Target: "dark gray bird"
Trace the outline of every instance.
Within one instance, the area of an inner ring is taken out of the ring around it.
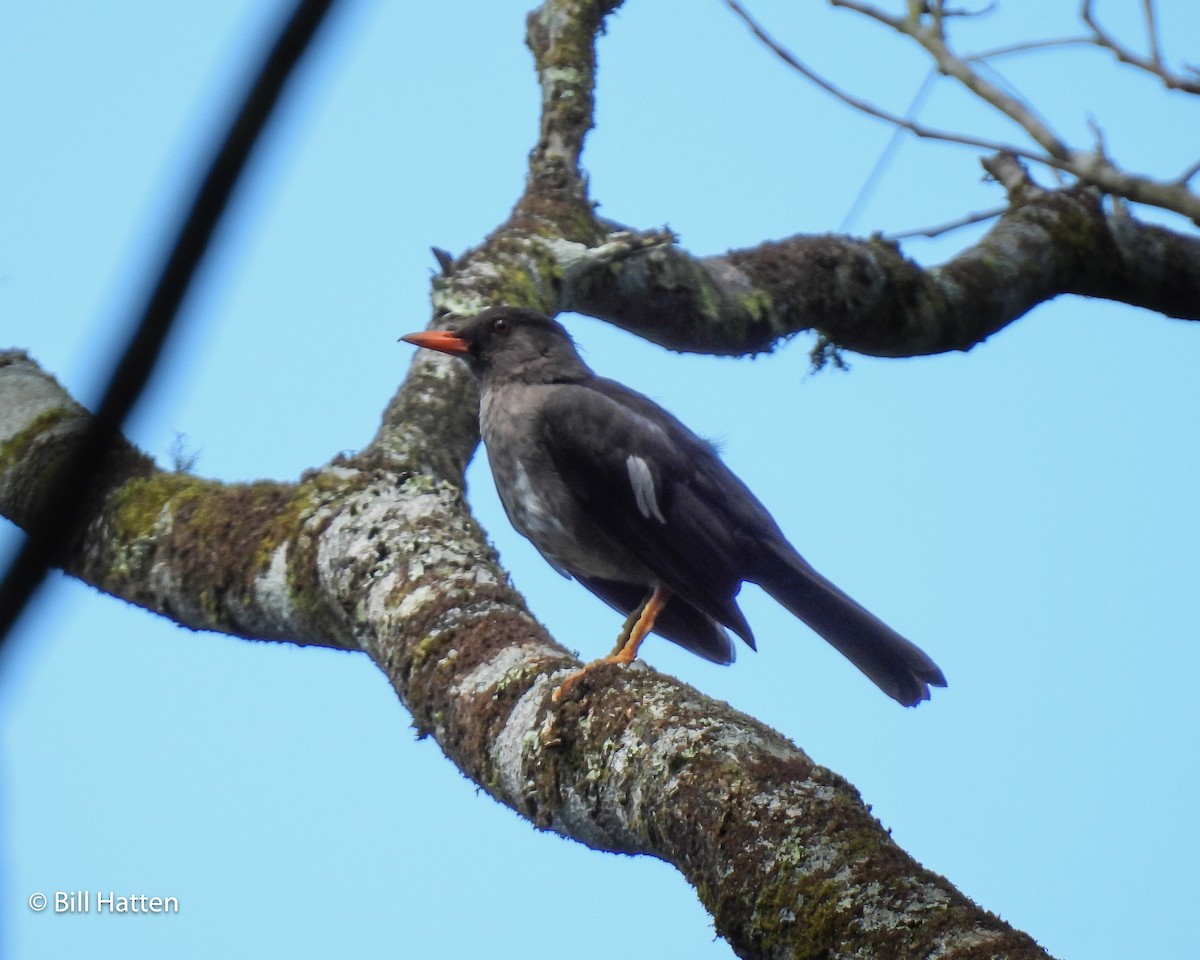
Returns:
[[[561,574],[575,579],[630,619],[612,655],[598,662],[631,662],[649,629],[709,660],[723,664],[733,661],[734,648],[726,627],[755,649],[754,637],[735,599],[743,581],[754,582],[841,652],[887,694],[908,707],[929,698],[929,685],[946,686],[941,669],[923,652],[822,576],[792,547],[766,509],[720,459],[713,448],[653,401],[611,380],[596,376],[579,356],[567,331],[552,319],[530,310],[498,306],[484,311],[455,329],[406,335],[404,341],[463,358],[480,381],[482,396],[480,426],[499,496],[511,522]]]

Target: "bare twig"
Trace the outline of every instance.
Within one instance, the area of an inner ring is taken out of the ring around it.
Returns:
[[[1093,33],[1092,41],[1097,46],[1108,50],[1121,62],[1156,76],[1168,88],[1191,94],[1200,94],[1200,79],[1188,79],[1168,69],[1163,61],[1153,0],[1143,0],[1143,8],[1148,36],[1149,56],[1142,56],[1123,44],[1100,24],[1094,12],[1094,0],[1083,0],[1080,17]]]
[[[1013,152],[1033,162],[1055,164],[1054,160],[1038,152],[986,138],[957,133],[927,126],[882,108],[871,102],[847,92],[810,68],[774,39],[745,9],[738,0],[724,0],[729,8],[743,20],[754,35],[777,56],[803,76],[851,108],[909,131],[918,137],[983,149],[989,152]]]
[[[1157,27],[1155,6],[1153,0],[1143,0],[1143,12],[1146,23],[1148,45],[1150,49],[1150,59],[1155,66],[1161,68],[1163,64],[1160,41]]]
[[[446,250],[436,247],[431,247],[431,251],[440,269],[443,276],[448,276],[452,274],[455,260],[454,256]]]
[[[991,220],[1003,214],[1009,209],[1007,204],[982,211],[978,211],[939,225],[922,228],[917,228],[884,234],[883,239],[892,241],[916,237],[935,238],[944,234],[975,224]]]
[[[932,26],[924,26],[919,18],[907,19],[896,18],[871,5],[853,0],[830,0],[832,6],[851,10],[913,38],[932,55],[939,70],[963,83],[966,87],[1018,124],[1045,152],[1045,157],[1007,144],[992,152],[1017,152],[1029,159],[1053,164],[1065,161],[1071,152],[1067,145],[1042,121],[1025,101],[1004,91],[980,77],[964,60],[954,55],[944,43],[940,5],[932,6]],[[813,82],[855,108],[908,129],[918,136],[983,147],[990,150],[999,144],[992,140],[986,148],[982,139],[930,129],[886,111],[841,90],[803,64],[769,35],[735,0],[726,0],[727,4],[742,18],[758,38],[782,59]]]
[[[905,21],[901,18],[892,16],[876,7],[853,0],[831,0],[832,6],[845,8],[879,22],[895,30],[901,30]],[[917,7],[913,17],[922,13],[932,12],[927,8],[922,10],[923,5],[917,5],[909,4],[910,8]]]
[[[901,32],[911,37],[932,56],[939,70],[959,81],[969,90],[1019,126],[1052,158],[1063,161],[1069,156],[1070,148],[1047,123],[1042,120],[1027,101],[1011,94],[985,79],[964,60],[953,53],[941,31],[927,28],[920,24],[906,21],[901,28]],[[848,0],[832,0],[835,6],[841,5]]]
[[[1109,194],[1178,213],[1200,225],[1200,197],[1189,189],[1186,182],[1195,174],[1190,170],[1187,179],[1162,180],[1122,169],[1100,152],[1076,149],[1061,139],[1038,115],[1026,100],[985,78],[971,65],[982,60],[957,55],[947,44],[941,31],[941,5],[909,3],[909,17],[899,18],[861,0],[829,0],[832,6],[853,11],[912,38],[928,52],[941,72],[958,80],[970,91],[1014,122],[1042,149],[1038,150],[1010,143],[932,128],[884,109],[842,89],[813,70],[779,43],[749,14],[738,0],[726,0],[727,5],[765,46],[797,72],[851,108],[904,129],[919,137],[979,148],[991,153],[1005,153],[1068,174]],[[1091,0],[1085,0],[1084,13],[1090,13]]]
[[[1200,171],[1200,160],[1198,160],[1187,168],[1177,177],[1175,182],[1183,187],[1190,182]]]
[[[1049,38],[1016,42],[987,50],[964,58],[969,62],[980,62],[1028,52],[1037,52],[1049,49],[1056,49],[1072,46],[1094,46],[1094,39],[1089,36]]]

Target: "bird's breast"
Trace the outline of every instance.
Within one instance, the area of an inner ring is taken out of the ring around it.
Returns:
[[[541,438],[537,414],[538,404],[537,387],[485,391],[482,397],[480,427],[499,497],[512,525],[534,544],[549,563],[565,574],[605,578],[625,582],[648,583],[654,580],[638,559],[612,540],[600,529],[563,480]]]

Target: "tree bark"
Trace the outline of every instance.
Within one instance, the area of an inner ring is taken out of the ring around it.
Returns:
[[[533,823],[601,850],[651,855],[675,865],[699,893],[720,932],[743,957],[894,955],[1044,957],[1031,940],[980,908],[900,850],[851,786],[772,729],[644,666],[596,670],[559,706],[549,694],[579,662],[547,636],[514,592],[461,498],[462,453],[475,442],[468,431],[430,457],[425,435],[386,424],[367,451],[309,472],[297,483],[226,484],[159,470],[127,444],[110,456],[94,487],[95,513],[63,566],[99,589],[190,627],[246,637],[363,650],[385,672],[422,733],[433,736],[466,777]],[[0,357],[0,508],[17,521],[86,427],[89,415],[24,354],[7,352]],[[422,405],[461,398],[465,382],[457,361],[422,355],[405,390],[419,383]],[[434,461],[453,465],[455,476],[442,474]]]

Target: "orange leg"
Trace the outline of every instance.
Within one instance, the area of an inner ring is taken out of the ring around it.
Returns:
[[[622,650],[627,643],[635,626],[639,621],[649,602],[650,596],[643,603],[631,611],[624,622],[622,628],[615,645],[609,656],[615,656]]]
[[[652,629],[657,618],[670,596],[669,589],[659,584],[642,607],[630,614],[612,652],[607,656],[594,660],[566,678],[552,694],[552,700],[557,703],[591,670],[601,665],[613,663],[628,664],[635,660],[640,647],[646,636]]]

